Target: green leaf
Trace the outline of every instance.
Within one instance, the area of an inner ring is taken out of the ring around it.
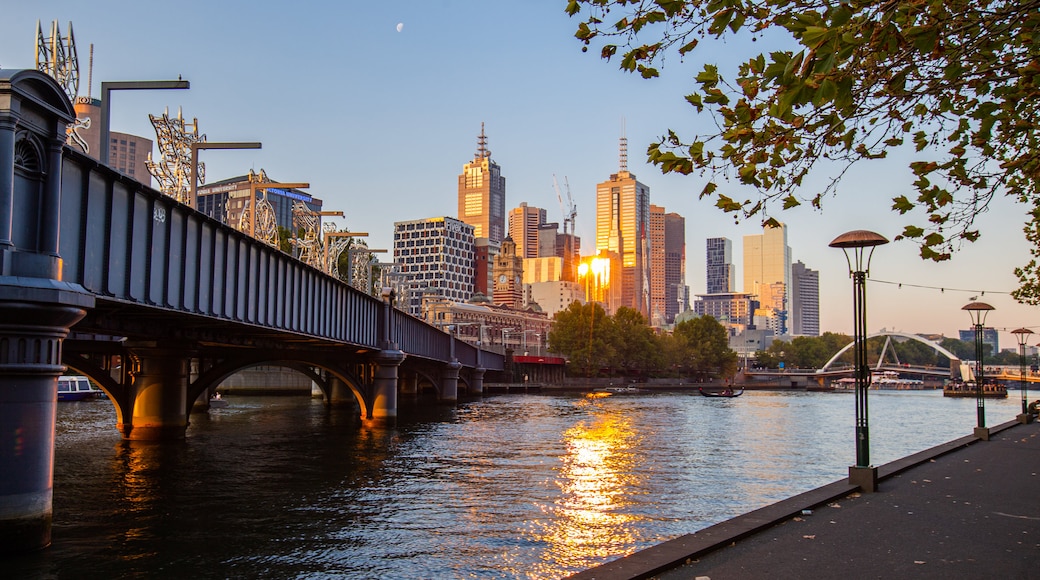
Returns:
[[[787,210],[801,205],[801,202],[794,197],[795,196],[789,194],[788,196],[784,198],[783,203],[783,209]]]
[[[896,211],[901,214],[904,214],[914,209],[915,205],[905,196],[901,195],[893,199],[892,210]]]

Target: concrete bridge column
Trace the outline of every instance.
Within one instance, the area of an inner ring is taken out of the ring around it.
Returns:
[[[448,401],[457,401],[458,397],[458,382],[460,370],[462,365],[456,360],[447,364],[442,371],[441,384],[441,399]]]
[[[480,367],[473,369],[471,379],[471,386],[473,393],[483,393],[484,389],[483,380],[486,369]]]
[[[374,375],[372,390],[373,394],[371,407],[368,418],[380,419],[387,418],[395,418],[397,414],[398,369],[406,357],[405,353],[396,349],[384,349],[374,356],[374,361],[377,365]]]
[[[328,379],[328,384],[329,392],[328,394],[330,406],[344,406],[355,405],[357,401],[354,393],[344,381],[335,376],[330,375]]]
[[[129,386],[129,413],[123,412],[123,421],[116,426],[127,440],[162,441],[183,439],[188,423],[188,411],[193,402],[188,400],[189,367],[192,354],[187,348],[177,348],[172,346],[160,347],[152,345],[128,345],[136,364],[129,374],[131,382]],[[125,421],[128,415],[131,422]]]

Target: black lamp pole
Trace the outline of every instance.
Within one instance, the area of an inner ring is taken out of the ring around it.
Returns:
[[[1027,341],[1034,332],[1026,328],[1019,328],[1010,332],[1016,337],[1020,350],[1020,377],[1021,405],[1022,413],[1019,417],[1019,421],[1024,422],[1028,422],[1027,386],[1025,349]]]
[[[977,420],[976,435],[983,439],[988,440],[988,430],[985,423],[984,378],[984,370],[983,333],[986,316],[995,308],[984,302],[973,302],[961,308],[968,311],[973,323],[975,343],[975,387],[977,403]]]
[[[869,274],[870,261],[875,247],[888,243],[887,239],[877,233],[857,229],[838,236],[828,246],[843,249],[848,264],[850,276],[853,280],[853,311],[855,408],[856,465],[850,468],[850,481],[857,483],[866,491],[875,492],[877,475],[876,468],[870,467],[869,448],[869,423],[867,394],[870,382],[870,370],[867,362],[866,339],[866,279]]]

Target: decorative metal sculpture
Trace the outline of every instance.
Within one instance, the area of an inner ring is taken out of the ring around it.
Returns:
[[[73,103],[78,102],[79,74],[79,64],[72,23],[68,22],[68,37],[62,37],[58,22],[53,20],[49,37],[45,37],[39,19],[36,33],[37,41],[35,58],[37,69],[55,79]],[[90,129],[91,119],[87,118],[78,118],[65,129],[69,143],[78,147],[85,153],[90,153],[88,144],[78,132],[79,129]]]
[[[340,279],[339,260],[341,254],[352,246],[359,247],[361,243],[337,230],[337,225],[333,222],[321,223],[321,214],[312,210],[302,201],[294,201],[292,208],[294,232],[302,232],[302,236],[296,236],[290,242],[297,250],[297,258],[307,264]],[[351,271],[347,281],[353,285],[357,275],[355,264],[350,264]]]
[[[278,247],[278,226],[274,207],[269,200],[266,187],[256,191],[263,191],[262,197],[258,200],[254,199],[252,203],[245,204],[238,218],[237,230],[248,233],[252,226],[251,214],[254,203],[256,207],[256,229],[253,233],[254,238],[273,247]],[[248,176],[248,183],[272,183],[262,168],[258,174],[250,170]],[[230,208],[225,205],[225,223],[231,223],[232,219]]]
[[[156,132],[160,161],[153,161],[150,152],[146,164],[149,173],[159,182],[159,188],[162,193],[184,204],[189,201],[191,189],[191,143],[206,142],[206,134],[198,134],[198,122],[197,118],[188,124],[184,119],[179,108],[176,119],[171,119],[166,109],[160,118],[149,114],[149,118]],[[205,183],[205,164],[199,161],[195,174],[199,184]]]

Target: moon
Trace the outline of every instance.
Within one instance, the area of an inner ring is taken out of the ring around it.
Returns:
[[[400,22],[396,25],[396,31],[400,33],[403,30],[404,24]]]

